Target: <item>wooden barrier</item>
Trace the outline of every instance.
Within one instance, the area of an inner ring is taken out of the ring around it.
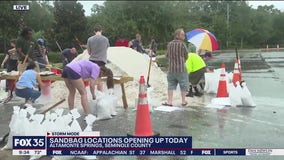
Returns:
[[[128,107],[126,95],[124,84],[125,83],[130,82],[128,81],[133,81],[133,77],[123,76],[114,76],[113,78],[114,84],[120,84],[122,92],[122,100],[124,108],[127,109]],[[63,77],[62,79],[61,75],[49,75],[47,76],[45,75],[40,77],[42,78],[40,79],[44,80],[59,81],[63,81]],[[7,79],[15,80],[17,77],[17,75],[11,75],[8,74],[4,75],[0,75],[0,80]],[[103,78],[99,78],[98,81],[106,81],[106,77],[101,77]]]

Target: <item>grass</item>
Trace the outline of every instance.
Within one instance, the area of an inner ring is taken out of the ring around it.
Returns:
[[[162,71],[166,71],[168,66],[168,61],[166,57],[159,57],[161,58],[157,58],[157,63],[159,67],[160,67]]]

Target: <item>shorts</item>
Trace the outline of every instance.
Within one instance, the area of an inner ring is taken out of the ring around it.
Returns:
[[[188,74],[186,72],[183,72],[179,73],[169,73],[167,74],[168,86],[168,90],[176,90],[177,84],[179,84],[181,92],[182,91],[187,91],[188,89]]]
[[[81,76],[73,70],[70,68],[66,66],[65,66],[63,70],[62,75],[63,78],[67,78],[72,80],[76,80],[81,78]]]
[[[201,79],[203,77],[206,70],[205,66],[204,68],[198,70],[189,74],[188,77],[189,82],[193,85],[197,85]]]

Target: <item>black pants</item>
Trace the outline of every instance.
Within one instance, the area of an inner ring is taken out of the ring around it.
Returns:
[[[111,71],[112,70],[106,67],[104,62],[100,61],[96,61],[90,60],[92,62],[97,64],[100,68],[100,73],[99,77],[103,77],[106,76],[107,78],[107,87],[108,89],[113,88],[114,88],[113,76],[113,72]]]

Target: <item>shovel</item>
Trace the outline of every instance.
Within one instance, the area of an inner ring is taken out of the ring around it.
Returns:
[[[152,60],[152,50],[150,50],[149,53],[149,58],[150,58],[148,70],[147,79],[147,88],[151,87],[151,85],[149,83],[150,74],[151,70]]]

